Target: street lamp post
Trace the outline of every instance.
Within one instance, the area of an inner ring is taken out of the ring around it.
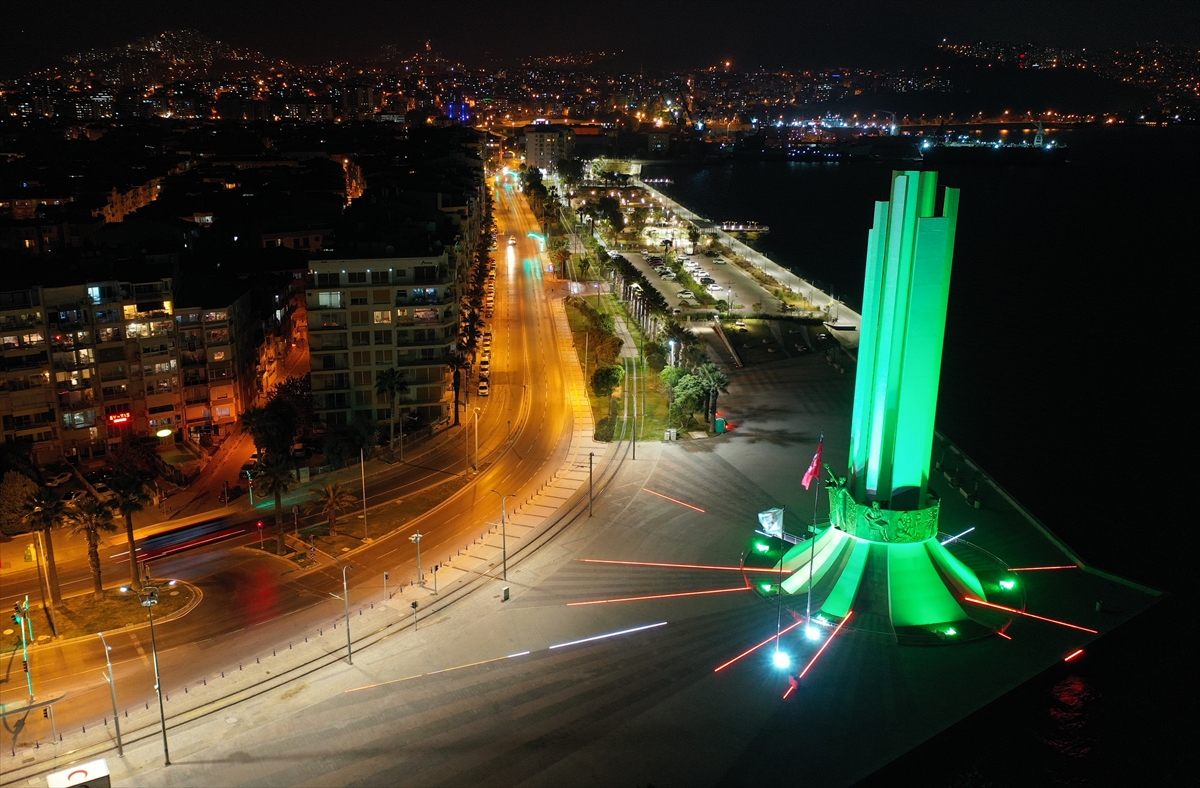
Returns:
[[[360,466],[363,506],[363,512],[362,516],[364,521],[364,540],[367,540],[367,496],[365,484],[365,450],[360,446]]]
[[[348,590],[347,577],[346,573],[349,568],[353,568],[349,565],[342,565],[343,591],[343,596],[348,655],[348,663],[353,665],[352,654],[352,647],[350,625],[350,619],[348,605]],[[338,561],[339,565],[342,562]]]
[[[511,497],[515,494],[502,494],[493,489],[490,492],[501,497],[502,511],[501,523],[502,531],[502,579],[507,581],[507,562],[506,539],[506,511],[505,504],[507,497]]]
[[[670,359],[669,366],[674,367],[676,366],[675,361],[675,350],[677,342],[673,339],[670,339],[668,342],[670,350]]]
[[[593,491],[593,466],[594,452],[589,452],[589,517],[593,516],[592,515]]]
[[[474,413],[475,443],[475,460],[474,469],[478,472],[479,448],[479,442],[478,435],[479,427],[478,422],[481,411],[481,408],[476,407]]]
[[[422,536],[418,529],[418,531],[409,537],[409,540],[415,544],[417,548],[417,584],[423,586],[423,580],[421,568],[421,554],[420,543]]]
[[[157,651],[152,608],[159,603],[158,588],[146,582],[138,593],[141,605],[148,609],[149,627],[151,636],[153,665],[155,680],[155,690],[158,698],[164,753],[164,766],[170,766],[169,751],[165,718],[165,711]]]
[[[107,667],[107,680],[109,684],[112,703],[113,707],[116,738],[117,742],[118,756],[123,758],[123,745],[119,719],[117,699],[115,689],[115,680],[111,660],[111,648],[107,643],[103,632],[99,632],[98,635],[104,647]]]

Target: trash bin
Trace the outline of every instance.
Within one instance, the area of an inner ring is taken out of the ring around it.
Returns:
[[[670,434],[669,440],[673,441],[677,441],[678,437],[677,436],[678,431],[677,428],[673,428],[669,429],[669,436]]]
[[[726,430],[726,421],[724,417],[717,417],[715,420],[715,430],[716,434],[723,434]]]

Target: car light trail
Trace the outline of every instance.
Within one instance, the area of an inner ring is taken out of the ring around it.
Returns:
[[[734,587],[686,592],[681,592],[641,596],[587,601],[567,603],[567,606],[582,606],[659,599],[716,594],[752,590],[747,586]]]
[[[646,567],[690,569],[724,571],[765,572],[777,574],[778,568],[762,568],[704,565],[685,564],[658,562],[647,562],[616,560],[594,559],[575,559],[581,562],[590,563]]]
[[[416,674],[397,679],[344,690],[344,694],[373,689],[407,681],[425,676],[430,676],[462,669],[491,663],[528,655],[530,650],[517,653],[443,669],[436,670],[421,674]]]
[[[667,625],[667,621],[657,623],[600,635],[559,644],[548,646],[551,650],[609,638],[633,633]]]
[[[696,511],[702,513],[706,513],[706,510],[658,492],[645,488],[641,488],[646,492],[659,497]]]
[[[730,660],[715,668],[713,672],[718,672],[757,650],[763,646],[775,640],[798,626],[804,622],[796,622],[781,631],[776,636],[772,636],[755,646],[747,650]]]
[[[1070,654],[1066,658],[1065,656],[1064,662],[1069,662],[1076,658],[1084,653],[1084,650],[1081,648],[1076,650]]]
[[[796,678],[801,679],[811,668],[826,648],[838,634],[841,630],[846,622],[853,616],[853,611],[849,611],[844,619],[842,619],[834,630],[821,646],[803,670]]]
[[[1077,569],[1077,565],[1066,565],[1062,566],[1036,566],[1032,567],[1010,568],[1007,570],[1012,572],[1033,571],[1064,570]]]
[[[975,530],[975,527],[972,527],[958,534],[948,538],[945,541],[941,542],[941,545],[946,545]]]
[[[1037,615],[1009,607],[987,602],[975,598],[969,597],[963,597],[965,601],[978,605],[992,608],[1027,617],[1094,634],[1099,634],[1097,630],[1073,624],[1063,621]]]

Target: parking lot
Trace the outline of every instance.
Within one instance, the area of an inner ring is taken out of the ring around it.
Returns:
[[[729,302],[732,293],[733,314],[751,315],[753,304],[760,303],[764,312],[778,311],[779,301],[743,271],[723,258],[698,255],[678,255],[679,267],[688,267],[697,285],[709,287],[708,292],[714,299]],[[716,311],[715,306],[700,305],[694,298],[680,295],[687,288],[675,278],[664,277],[656,271],[650,259],[660,255],[622,250],[623,255],[646,276],[647,280],[661,293],[669,306],[680,311],[681,316],[697,315],[707,319]]]

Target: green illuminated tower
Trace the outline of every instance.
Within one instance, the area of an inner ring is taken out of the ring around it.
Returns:
[[[782,587],[790,594],[814,593],[813,607],[827,619],[841,619],[851,610],[873,616],[898,634],[957,636],[970,621],[961,601],[964,596],[986,597],[976,574],[937,540],[940,503],[928,486],[958,201],[956,189],[946,189],[940,217],[936,214],[937,176],[935,172],[894,172],[889,202],[878,202],[868,241],[862,322],[851,433],[849,474],[829,482],[831,526],[812,542],[794,546],[782,559],[787,576]]]

